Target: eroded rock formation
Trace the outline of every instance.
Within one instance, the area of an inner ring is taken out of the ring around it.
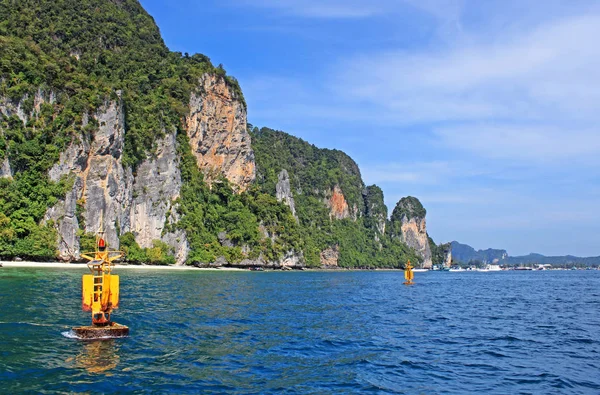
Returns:
[[[293,215],[297,218],[296,213],[295,204],[290,184],[290,179],[287,170],[283,169],[278,176],[278,182],[276,185],[276,197],[279,202],[283,201],[290,209]]]
[[[320,261],[322,266],[331,267],[337,267],[339,258],[339,248],[338,244],[328,248],[324,250],[320,254]]]
[[[206,74],[200,80],[199,92],[191,94],[189,106],[190,112],[186,119],[187,133],[190,139],[190,143],[199,168],[203,170],[209,183],[217,177],[223,175],[230,181],[237,191],[245,191],[255,178],[255,162],[250,137],[246,129],[246,110],[244,105],[222,77]]]
[[[94,116],[99,126],[94,135],[75,138],[49,172],[50,179],[56,181],[65,176],[74,178],[73,187],[60,202],[46,212],[45,220],[52,220],[58,232],[60,258],[66,260],[78,259],[80,252],[78,229],[92,233],[97,231],[103,219],[106,233],[105,237],[111,248],[119,248],[118,234],[132,231],[141,247],[152,247],[152,240],[161,240],[174,247],[178,263],[183,263],[187,255],[187,243],[183,231],[163,232],[165,225],[177,221],[172,204],[179,195],[181,184],[174,131],[158,141],[155,154],[141,162],[134,177],[130,168],[123,166],[122,157],[125,128],[122,103],[113,101],[102,106]]]
[[[8,158],[6,156],[0,165],[0,178],[11,178],[12,176],[12,171]]]
[[[94,135],[75,138],[49,173],[51,179],[56,182],[63,176],[74,176],[73,188],[63,200],[48,210],[45,220],[52,220],[59,234],[59,245],[60,257],[66,260],[77,259],[80,253],[77,232],[80,228],[87,232],[94,232],[99,228],[101,214],[105,224],[107,241],[114,249],[119,246],[118,233],[132,232],[141,248],[151,248],[154,240],[161,240],[174,248],[177,263],[184,263],[188,253],[188,245],[185,233],[171,226],[179,220],[174,202],[180,194],[181,179],[175,131],[161,133],[165,136],[157,141],[155,151],[139,164],[134,175],[130,167],[123,167],[122,158],[125,129],[123,103],[113,101],[106,104],[93,115],[99,126]],[[255,178],[254,156],[246,128],[246,111],[243,104],[223,78],[206,74],[199,80],[199,88],[190,98],[190,113],[186,119],[187,131],[199,168],[205,172],[208,182],[220,176],[226,177],[237,191],[244,191]],[[286,202],[295,214],[291,192]]]
[[[450,267],[452,264],[452,250],[450,245],[448,248],[444,249],[444,263],[443,263],[445,267]]]
[[[426,228],[426,211],[418,199],[411,197],[405,197],[398,202],[392,214],[391,220],[394,232],[396,237],[400,237],[402,241],[410,247],[416,250],[423,260],[422,265],[423,268],[432,268],[432,255]]]
[[[350,211],[344,195],[340,187],[336,185],[331,193],[331,196],[326,201],[327,206],[330,210],[330,217],[337,219],[342,219],[350,217]]]

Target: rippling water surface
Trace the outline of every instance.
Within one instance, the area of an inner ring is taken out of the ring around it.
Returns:
[[[238,393],[473,393],[600,393],[600,271],[465,273],[416,273],[416,286],[404,287],[402,272],[269,272],[145,271],[121,270],[121,307],[112,318],[131,327],[130,338],[104,341],[80,341],[60,335],[72,326],[89,323],[89,315],[80,310],[80,278],[84,271],[49,269],[0,268],[0,392],[135,392]]]

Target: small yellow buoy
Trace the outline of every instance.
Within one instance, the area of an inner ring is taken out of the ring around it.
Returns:
[[[405,280],[404,284],[407,285],[411,285],[415,284],[413,282],[414,274],[412,269],[414,268],[412,266],[409,259],[405,268],[404,274],[406,282]]]

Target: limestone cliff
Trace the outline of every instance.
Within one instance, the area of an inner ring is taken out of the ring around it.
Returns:
[[[451,247],[449,248],[444,249],[444,254],[443,263],[445,267],[450,267],[452,264],[452,251]]]
[[[292,194],[290,182],[289,175],[286,169],[282,169],[278,176],[278,181],[276,185],[276,197],[279,202],[283,201],[290,209],[293,215],[297,218],[294,199]]]
[[[320,260],[321,266],[326,267],[338,267],[339,253],[339,246],[337,245],[332,246],[334,247],[330,247],[324,250],[320,254]]]
[[[7,156],[2,160],[2,164],[0,166],[0,178],[11,178],[12,176],[12,170]]]
[[[420,222],[412,225],[398,221],[398,237],[392,237],[381,193],[374,187],[365,188],[357,163],[345,153],[334,149],[322,149],[295,137],[268,129],[247,131],[246,105],[238,82],[204,55],[169,52],[153,19],[137,1],[96,0],[82,5],[75,1],[31,0],[14,2],[2,9],[2,56],[0,111],[0,233],[8,236],[0,240],[0,256],[9,258],[54,259],[58,248],[62,260],[78,259],[82,244],[89,248],[102,216],[110,248],[118,248],[121,240],[132,262],[170,264],[175,253],[178,263],[280,266],[396,267],[408,259],[419,260],[414,250],[402,243],[404,239],[419,248]]]
[[[163,138],[157,141],[157,148],[155,153],[146,160],[141,163],[137,170],[133,188],[133,193],[130,214],[130,231],[134,233],[137,243],[143,248],[151,248],[154,240],[161,240],[174,248],[175,256],[178,263],[183,263],[187,257],[188,249],[186,235],[183,230],[175,229],[164,233],[165,224],[171,225],[176,224],[179,219],[174,201],[178,198],[182,184],[177,151],[176,135],[174,131],[168,134]]]
[[[50,180],[57,181],[63,176],[74,176],[73,188],[59,203],[49,209],[45,219],[53,221],[58,232],[60,258],[65,260],[78,259],[80,253],[78,231],[94,232],[99,228],[101,212],[104,216],[107,243],[116,249],[119,245],[118,234],[132,232],[141,248],[152,248],[154,240],[160,240],[172,247],[178,263],[184,263],[188,253],[188,246],[185,232],[171,225],[176,224],[179,218],[175,201],[179,196],[182,183],[175,131],[160,133],[165,136],[157,140],[154,151],[137,166],[134,174],[131,168],[123,165],[123,145],[126,131],[122,101],[113,101],[104,104],[92,117],[99,126],[93,134],[74,137],[72,142],[49,172]],[[255,178],[254,156],[250,143],[250,138],[245,129],[246,113],[245,107],[222,78],[206,74],[199,81],[198,89],[190,98],[190,114],[186,119],[187,131],[199,168],[204,171],[209,182],[216,177],[225,176],[238,191],[244,191]],[[290,203],[293,211],[293,197]]]
[[[423,268],[432,268],[432,256],[426,228],[426,211],[418,199],[409,196],[401,199],[397,204],[391,216],[392,231],[395,237],[398,237],[411,248],[414,248],[423,260],[422,265]]]
[[[246,129],[246,108],[240,99],[222,77],[206,74],[200,79],[198,91],[192,93],[189,104],[189,113],[186,119],[186,126],[193,152],[198,164],[199,168],[203,170],[209,183],[216,177],[224,175],[239,192],[245,191],[255,178],[255,163],[250,137]]]
[[[172,206],[174,200],[178,197],[181,184],[174,131],[156,142],[156,152],[138,166],[135,177],[130,167],[123,167],[122,157],[125,128],[122,102],[111,101],[104,104],[93,116],[99,127],[93,134],[75,137],[67,149],[61,154],[59,162],[49,170],[49,179],[56,181],[64,176],[74,177],[73,186],[64,199],[48,210],[45,219],[54,221],[59,237],[59,257],[65,260],[79,259],[80,251],[78,230],[91,233],[97,232],[103,215],[106,233],[105,237],[112,249],[119,246],[118,234],[132,231],[141,247],[152,247],[152,240],[163,240],[176,249],[178,262],[182,264],[187,254],[185,234],[181,231],[163,232],[165,225],[177,221]]]
[[[344,195],[341,189],[338,185],[335,185],[334,189],[330,192],[330,196],[325,201],[329,209],[331,218],[339,219],[350,218],[350,210],[347,203]]]

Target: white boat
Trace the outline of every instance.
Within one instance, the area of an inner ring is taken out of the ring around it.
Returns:
[[[461,267],[453,267],[448,270],[451,272],[464,272],[467,270]]]
[[[417,268],[412,270],[414,272],[426,272],[430,270],[428,269],[421,268]]]

